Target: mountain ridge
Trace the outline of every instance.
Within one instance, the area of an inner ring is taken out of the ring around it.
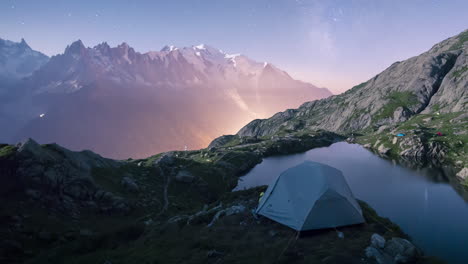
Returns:
[[[0,110],[7,114],[4,123],[13,128],[11,120],[19,120],[16,129],[10,129],[9,142],[16,142],[31,137],[42,143],[56,142],[74,150],[91,149],[101,154],[116,158],[143,157],[156,152],[188,148],[192,149],[205,147],[211,140],[220,135],[233,132],[252,119],[269,115],[282,109],[300,105],[305,99],[322,98],[331,95],[329,91],[291,78],[288,74],[269,63],[260,63],[240,54],[229,54],[205,44],[181,48],[164,48],[160,51],[137,52],[125,42],[112,48],[105,42],[87,48],[80,39],[66,46],[64,53],[52,56],[46,64],[23,80],[13,90],[15,95]],[[128,142],[124,144],[116,144],[112,142]],[[226,116],[230,116],[231,120],[227,121]]]
[[[282,129],[306,127],[310,129],[324,129],[332,131],[346,132],[362,130],[372,126],[377,127],[405,121],[410,117],[421,112],[427,113],[436,110],[443,113],[464,110],[468,100],[466,95],[467,85],[466,79],[467,49],[466,44],[460,46],[460,40],[466,38],[468,31],[464,31],[458,35],[443,41],[435,45],[428,51],[404,61],[394,63],[381,73],[367,81],[348,90],[342,94],[320,100],[303,103],[299,108],[278,113],[268,119],[253,121],[238,132],[238,136],[267,136],[280,131]]]

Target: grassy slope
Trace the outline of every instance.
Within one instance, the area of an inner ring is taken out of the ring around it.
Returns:
[[[415,115],[407,121],[400,124],[393,129],[388,129],[382,132],[372,131],[365,131],[362,136],[357,138],[358,143],[363,145],[368,144],[374,145],[378,140],[386,147],[390,149],[390,156],[398,157],[398,155],[402,150],[398,143],[403,139],[395,136],[399,133],[404,133],[406,137],[418,136],[426,143],[436,142],[441,144],[446,150],[446,162],[457,165],[459,167],[468,167],[468,121],[466,118],[457,122],[453,122],[456,118],[463,114],[463,112],[440,114],[435,113]],[[444,136],[437,136],[437,132],[441,132]],[[395,137],[397,140],[396,144],[392,144]],[[468,181],[463,184],[468,185]]]
[[[339,229],[345,233],[345,239],[339,239],[334,230],[327,230],[304,236],[288,245],[295,232],[265,218],[256,219],[250,212],[256,206],[261,188],[233,193],[229,192],[236,185],[237,177],[261,161],[261,157],[303,151],[311,148],[330,145],[337,136],[326,132],[301,132],[274,139],[260,139],[255,142],[238,145],[232,142],[214,150],[204,150],[181,152],[174,152],[175,160],[173,168],[187,170],[198,177],[193,183],[170,182],[168,190],[169,207],[162,212],[164,201],[164,187],[167,181],[166,172],[151,166],[156,157],[140,160],[130,160],[118,168],[102,168],[93,170],[93,178],[102,188],[133,202],[135,209],[127,215],[107,215],[91,210],[82,210],[79,220],[52,214],[37,206],[37,202],[17,193],[3,199],[10,202],[1,206],[0,215],[3,224],[0,230],[3,240],[20,242],[24,253],[16,252],[14,247],[4,252],[1,258],[9,263],[21,262],[32,263],[105,263],[106,259],[114,263],[216,263],[220,258],[223,263],[270,263],[274,262],[287,263],[294,261],[298,263],[322,262],[331,263],[346,261],[353,263],[361,262],[365,247],[369,245],[371,234],[376,232],[387,237],[404,236],[399,229],[388,220],[377,216],[373,210],[363,204],[367,224]],[[241,204],[249,208],[244,213],[223,217],[211,229],[206,226],[212,220],[213,214],[196,219],[190,225],[168,222],[173,216],[192,215],[204,207],[212,208],[220,204],[224,207]],[[127,192],[120,184],[121,178],[131,175],[140,187],[139,193]],[[421,258],[420,263],[428,263],[431,259]],[[49,235],[41,238],[41,232],[45,232]],[[236,143],[239,138],[232,138]],[[17,225],[22,227],[15,231]]]

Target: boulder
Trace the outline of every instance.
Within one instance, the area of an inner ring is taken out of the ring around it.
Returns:
[[[373,259],[379,264],[393,264],[393,261],[390,256],[389,256],[376,248],[370,246],[365,249],[366,258],[367,257]]]
[[[229,216],[234,214],[238,214],[246,211],[248,209],[243,205],[234,205],[232,206],[227,208],[219,211],[216,213],[212,220],[208,225],[208,227],[210,227],[222,216]]]
[[[407,263],[413,260],[417,257],[418,253],[417,249],[411,242],[407,240],[402,238],[395,237],[385,243],[384,252],[393,258],[395,263]]]
[[[128,176],[124,176],[121,181],[121,185],[128,191],[133,192],[137,192],[139,191],[139,187],[135,181],[134,180],[134,179]]]
[[[376,233],[374,233],[371,237],[371,246],[375,248],[384,248],[385,244],[385,238]]]
[[[175,177],[176,181],[187,183],[190,183],[194,181],[195,177],[193,174],[186,170],[180,170]]]
[[[174,153],[170,152],[166,153],[165,153],[160,157],[154,161],[153,165],[156,166],[169,166],[173,165],[175,161],[174,157]]]
[[[385,130],[389,128],[389,126],[385,125],[383,125],[379,127],[377,131],[377,133],[381,133],[385,131]]]
[[[421,120],[424,122],[429,122],[433,120],[433,118],[432,117],[428,117]]]
[[[457,177],[463,180],[466,180],[468,177],[468,168],[466,167],[463,168],[463,169],[459,171],[456,175]]]
[[[388,241],[387,241],[381,236],[377,234],[373,234],[371,238],[371,245],[365,249],[365,253],[368,258],[373,259],[380,264],[411,263],[413,263],[419,254],[418,250],[412,243],[405,239],[401,238],[395,237]]]
[[[403,122],[407,120],[411,115],[411,114],[407,109],[400,106],[401,107],[396,108],[396,109],[393,114],[393,121],[396,123]]]
[[[379,146],[377,150],[379,154],[384,155],[388,154],[388,153],[390,150],[390,148],[385,147],[383,144]]]

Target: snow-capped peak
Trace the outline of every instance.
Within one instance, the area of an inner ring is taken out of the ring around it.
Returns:
[[[241,56],[241,54],[225,54],[225,58],[228,59],[233,59],[239,56]]]
[[[199,44],[201,45],[197,45],[192,48],[196,49],[201,50],[206,50],[206,45],[204,44]]]
[[[172,45],[168,45],[164,46],[161,50],[161,52],[169,52],[174,51],[179,49],[176,46]]]

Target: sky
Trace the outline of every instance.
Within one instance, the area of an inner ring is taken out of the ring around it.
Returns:
[[[334,93],[340,93],[371,78],[395,62],[420,54],[435,44],[468,28],[468,1],[464,0],[287,0],[154,0],[150,1],[112,0],[79,0],[0,0],[0,38],[18,41],[24,38],[31,47],[48,55],[62,53],[67,45],[78,39],[82,40],[87,47],[106,41],[113,47],[125,41],[139,52],[159,50],[165,45],[190,46],[204,43],[231,53],[241,53],[257,61],[267,61],[286,71],[294,78],[309,82],[319,87],[327,87]]]

